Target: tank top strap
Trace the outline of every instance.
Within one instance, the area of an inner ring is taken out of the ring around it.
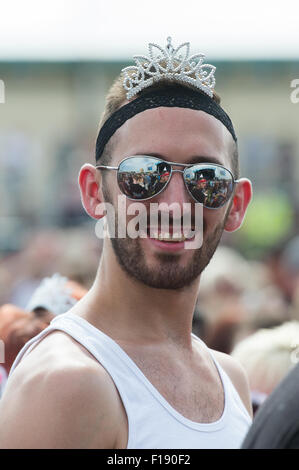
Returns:
[[[47,328],[46,328],[36,336],[27,342],[18,354],[11,368],[10,373],[15,369],[22,359],[28,355],[46,336],[54,331],[61,331],[67,334],[74,339],[80,344],[89,352],[105,367],[107,357],[109,357],[109,362],[113,362],[116,355],[112,353],[121,348],[111,339],[111,338],[82,318],[70,312],[68,312],[54,318]],[[119,353],[117,356],[117,362],[119,362]]]
[[[199,337],[192,333],[192,337],[197,341],[207,350],[213,361],[217,369],[222,382],[225,395],[225,397],[231,409],[233,407],[238,409],[241,413],[245,415],[245,417],[251,419],[251,418],[235,386],[227,373],[215,357],[214,353]]]

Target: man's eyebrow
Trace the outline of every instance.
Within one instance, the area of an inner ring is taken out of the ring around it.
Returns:
[[[212,156],[192,156],[187,162],[186,160],[186,164],[207,163],[212,163],[222,165],[223,163],[219,161],[220,160],[216,157]],[[148,152],[139,152],[137,155],[151,156],[155,157],[160,158],[166,161],[171,161],[165,157],[165,156],[158,153]]]
[[[192,164],[201,163],[208,163],[223,164],[222,161],[221,163],[217,157],[209,156],[195,156],[188,160],[188,163]]]

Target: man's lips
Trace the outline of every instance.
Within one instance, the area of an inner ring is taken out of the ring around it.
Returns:
[[[182,252],[184,249],[186,241],[177,241],[179,240],[173,241],[166,240],[168,241],[166,241],[148,237],[147,239],[146,237],[146,241],[156,249],[168,252]]]

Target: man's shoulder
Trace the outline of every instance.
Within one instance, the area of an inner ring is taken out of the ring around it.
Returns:
[[[53,331],[40,341],[30,353],[24,357],[16,367],[9,379],[8,386],[12,381],[12,393],[17,392],[22,389],[30,391],[30,396],[43,392],[45,388],[51,394],[49,395],[61,400],[72,395],[73,399],[78,398],[91,397],[96,400],[101,396],[101,401],[115,389],[114,383],[106,370],[82,345],[65,333],[61,331]]]
[[[5,440],[14,435],[11,442],[20,442],[21,447],[31,447],[31,442],[37,442],[36,446],[56,447],[113,447],[117,438],[117,424],[119,417],[122,413],[121,404],[116,388],[108,372],[81,345],[61,331],[51,333],[38,344],[17,366],[8,381],[1,408],[2,417],[8,424]],[[28,429],[28,436],[18,430],[15,423],[22,424],[22,429]],[[2,445],[0,431],[0,446]]]
[[[248,379],[245,371],[243,367],[236,359],[225,353],[213,350],[213,356],[219,363],[229,377],[234,386],[239,394],[242,401],[251,417],[252,415],[252,408],[250,394]]]
[[[43,377],[48,379],[63,376],[65,380],[72,378],[78,374],[91,374],[99,378],[104,378],[108,375],[98,361],[79,343],[74,339],[62,331],[54,330],[39,341],[30,352],[26,354],[16,366],[11,377],[18,377],[19,380],[38,380]]]

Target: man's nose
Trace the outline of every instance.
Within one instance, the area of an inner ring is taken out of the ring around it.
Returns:
[[[183,173],[177,170],[173,170],[171,178],[166,187],[157,197],[157,203],[165,203],[169,205],[174,204],[174,203],[180,207],[182,215],[186,213],[191,212],[192,202],[193,200],[188,192],[183,179]]]

